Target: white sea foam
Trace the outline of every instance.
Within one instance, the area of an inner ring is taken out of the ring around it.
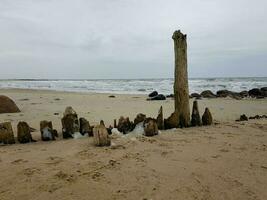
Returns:
[[[135,79],[133,80],[0,80],[0,88],[6,88],[29,89],[37,89],[52,90],[61,91],[84,92],[110,93],[121,94],[147,94],[152,91],[155,90],[166,95],[173,93],[173,79]],[[213,78],[189,79],[189,87],[190,93],[195,92],[201,92],[204,90],[210,90],[216,92],[217,90],[226,89],[238,92],[240,91],[247,90],[254,88],[267,87],[267,77],[263,78]]]

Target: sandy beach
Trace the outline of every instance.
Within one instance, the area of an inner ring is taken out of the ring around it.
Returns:
[[[112,147],[93,147],[93,138],[72,139],[64,140],[60,137],[57,141],[45,142],[40,141],[40,135],[39,131],[32,133],[34,139],[39,142],[28,144],[18,144],[0,147],[0,169],[1,173],[0,194],[0,200],[15,199],[38,199],[42,200],[49,199],[179,199],[266,199],[267,171],[267,161],[266,157],[267,145],[267,120],[263,119],[244,122],[234,122],[243,113],[249,116],[267,114],[267,99],[254,99],[237,100],[225,98],[199,100],[199,107],[201,115],[207,105],[210,109],[216,122],[213,126],[161,131],[160,135],[149,138],[141,136],[128,136],[124,137],[112,136]],[[61,136],[61,119],[66,106],[72,106],[77,112],[79,117],[86,117],[93,126],[98,123],[102,118],[107,126],[113,123],[113,119],[117,119],[121,116],[129,116],[131,120],[140,112],[155,118],[159,108],[162,104],[165,118],[169,116],[173,110],[173,100],[169,99],[165,101],[146,101],[146,95],[115,95],[115,98],[110,98],[108,94],[77,93],[33,90],[5,90],[1,89],[0,93],[11,97],[22,111],[21,113],[5,114],[0,114],[0,121],[11,121],[16,136],[16,126],[19,121],[27,121],[31,127],[39,130],[39,122],[43,120],[52,120],[55,128]],[[192,107],[192,98],[189,103]]]

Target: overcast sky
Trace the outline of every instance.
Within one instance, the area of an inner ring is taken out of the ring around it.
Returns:
[[[150,78],[173,77],[174,61],[173,42],[171,38],[173,31],[179,29],[188,35],[188,68],[190,77],[255,76],[267,76],[267,0],[261,0],[166,0],[0,0],[0,78]]]

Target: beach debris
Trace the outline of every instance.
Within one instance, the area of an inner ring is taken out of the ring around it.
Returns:
[[[93,129],[94,140],[94,144],[97,146],[110,146],[111,144],[111,140],[108,134],[108,132],[102,120],[100,123],[100,125],[95,126]]]
[[[71,106],[67,107],[66,107],[63,118],[61,120],[62,124],[62,128],[63,138],[72,138],[72,134],[79,132],[80,127],[79,126],[79,122],[77,113],[75,112]]]
[[[57,131],[53,129],[52,121],[48,121],[44,120],[40,122],[40,129],[42,142],[43,141],[55,140],[55,137],[58,137],[58,135]]]
[[[6,96],[2,95],[0,95],[0,114],[5,113],[15,113],[20,112],[20,110],[17,106],[13,100]]]
[[[138,114],[137,114],[136,118],[134,120],[134,126],[135,126],[139,123],[144,121],[146,119],[146,115],[141,113],[140,113]]]
[[[13,131],[12,126],[10,122],[3,122],[5,123],[0,123],[0,143],[7,144],[14,144],[15,142],[14,134]]]
[[[175,112],[171,114],[170,117],[169,117],[166,119],[164,119],[164,127],[165,129],[169,129],[178,128],[179,126],[177,113]]]
[[[174,42],[175,60],[175,68],[174,87],[175,109],[175,115],[178,122],[178,127],[188,127],[190,123],[190,117],[189,96],[188,80],[187,65],[187,40],[186,42],[187,37],[186,34],[182,34],[180,30],[174,32],[172,38]]]
[[[80,133],[83,135],[85,135],[87,132],[88,136],[93,136],[93,132],[92,128],[91,128],[88,120],[84,118],[80,118],[79,120],[80,128]]]
[[[207,125],[211,125],[213,121],[212,116],[209,110],[209,108],[205,108],[205,111],[203,115],[202,116],[202,123],[204,126]]]
[[[148,101],[159,100],[166,100],[166,97],[162,94],[158,94],[157,96],[151,97],[147,99]]]
[[[130,132],[134,129],[134,123],[129,120],[129,117],[123,118],[125,117],[121,116],[118,123],[117,129],[124,134],[126,134]]]
[[[157,125],[159,130],[164,130],[164,121],[163,114],[163,110],[162,106],[161,106],[158,112],[158,115],[156,121],[157,121]]]
[[[148,96],[151,97],[149,98],[154,97],[158,95],[158,92],[156,91],[151,92]]]
[[[30,126],[26,123],[26,122],[22,121],[17,124],[17,138],[19,142],[19,143],[23,143],[36,142],[36,141],[32,139],[31,130]]]
[[[240,115],[240,118],[235,121],[248,121],[248,117],[244,114]]]
[[[205,90],[201,92],[201,96],[205,98],[216,98],[216,95],[211,91],[209,90]]]
[[[191,96],[193,98],[201,98],[201,95],[197,93],[191,93],[190,97]]]
[[[201,126],[201,120],[198,107],[198,103],[199,102],[195,101],[194,100],[193,105],[191,119],[191,126]]]
[[[147,136],[151,136],[158,135],[158,130],[157,121],[154,119],[150,118],[146,118],[143,124],[144,128],[144,135]]]

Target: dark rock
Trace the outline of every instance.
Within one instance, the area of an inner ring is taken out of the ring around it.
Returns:
[[[177,128],[179,127],[179,123],[177,114],[175,112],[171,114],[171,116],[166,119],[164,119],[164,128],[167,129]]]
[[[89,121],[84,118],[80,118],[79,120],[80,128],[80,133],[83,135],[87,133],[89,137],[90,136],[93,136],[93,131],[90,126]]]
[[[144,122],[144,128],[145,136],[151,136],[158,135],[158,130],[157,121],[154,119],[150,118],[146,118]]]
[[[111,135],[112,133],[112,129],[114,128],[110,125],[108,129],[107,127],[108,134]]]
[[[211,125],[213,121],[212,116],[208,108],[205,108],[205,111],[203,115],[202,116],[202,124],[205,125]]]
[[[165,97],[167,98],[174,98],[174,94],[170,94]]]
[[[94,144],[97,146],[110,146],[111,144],[111,140],[108,134],[108,132],[102,120],[100,123],[100,125],[95,126],[93,129],[94,140]]]
[[[216,98],[216,96],[213,92],[209,90],[204,90],[206,91],[201,92],[201,96],[205,98]]]
[[[250,96],[249,95],[248,91],[242,91],[239,93],[242,98],[246,97]]]
[[[158,94],[157,96],[146,99],[148,100],[166,100],[166,97],[162,94]]]
[[[19,142],[22,143],[36,142],[36,141],[32,139],[32,137],[30,127],[26,122],[19,122],[17,126],[17,137]]]
[[[114,95],[110,95],[109,98],[115,98],[115,96]]]
[[[191,126],[201,126],[201,120],[198,108],[198,103],[199,102],[195,101],[193,103],[192,115],[191,116]]]
[[[79,123],[78,116],[75,111],[74,111],[72,107],[67,107],[64,113],[64,115],[62,119],[61,120],[62,124],[62,128],[63,138],[72,138],[72,134],[79,132],[80,126],[79,128]]]
[[[257,88],[256,88],[249,90],[248,94],[249,92],[249,96],[253,97],[262,96],[261,90]]]
[[[158,115],[156,121],[157,121],[157,125],[159,130],[164,130],[164,121],[163,114],[163,110],[162,106],[161,106],[158,112]]]
[[[13,100],[6,96],[2,95],[0,95],[0,114],[3,113],[15,113],[20,112],[19,108],[17,106],[14,102]]]
[[[218,90],[216,94],[217,94],[217,97],[225,97],[229,96],[232,92],[227,90]]]
[[[193,93],[192,92],[191,97],[196,98],[201,98],[201,95],[197,93]]]
[[[45,120],[40,122],[40,127],[41,137],[42,141],[46,141],[55,140],[55,137],[58,137],[58,135],[57,131],[53,129],[53,126],[51,121],[47,121]]]
[[[124,134],[126,134],[130,132],[134,129],[134,123],[130,121],[128,117],[124,118],[125,117],[121,116],[118,123],[117,129]]]
[[[139,123],[144,121],[146,119],[146,115],[141,113],[139,113],[134,120],[134,124],[135,126]]]
[[[158,92],[156,91],[151,92],[148,96],[150,97],[154,97],[158,95]]]
[[[14,144],[15,142],[14,134],[13,133],[12,126],[10,122],[3,122],[5,123],[0,123],[0,143],[7,144]]]
[[[114,121],[114,128],[117,128],[117,122],[115,118]]]
[[[266,91],[267,93],[267,87],[263,87],[259,90],[264,91]]]
[[[239,121],[248,121],[248,117],[244,114],[242,116],[241,114]]]

